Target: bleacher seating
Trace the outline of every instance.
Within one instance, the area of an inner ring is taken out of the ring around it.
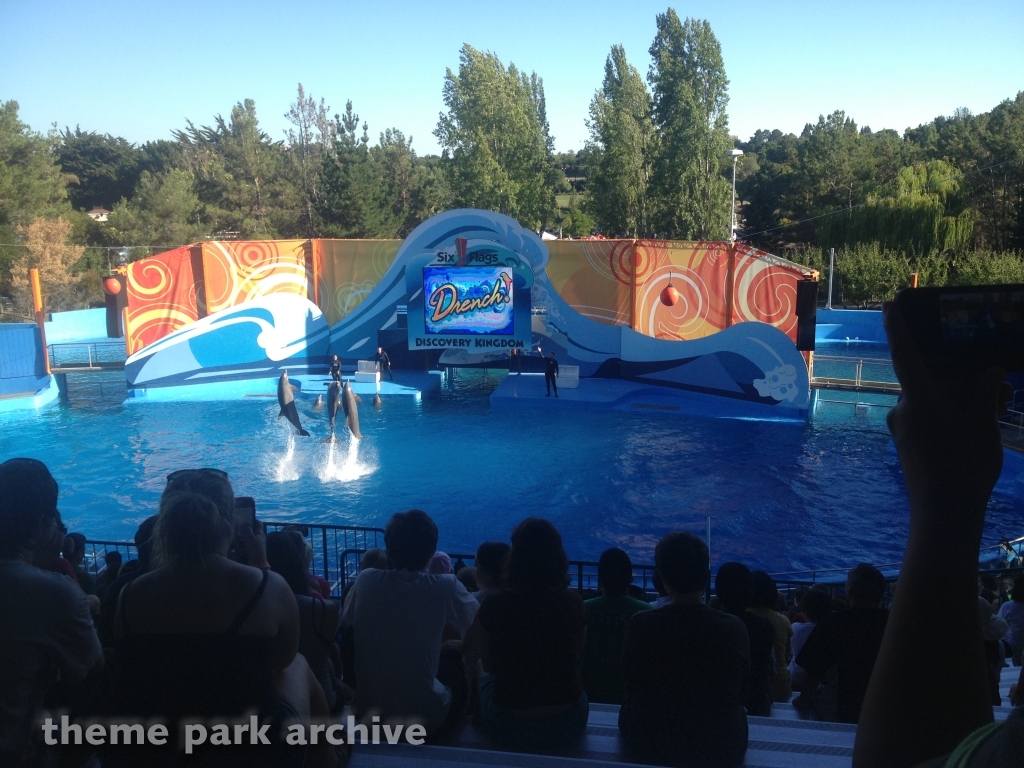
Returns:
[[[566,389],[579,387],[579,366],[571,365],[559,365],[558,369],[557,386]]]
[[[456,765],[466,768],[570,768],[596,762],[609,767],[631,765],[622,753],[617,724],[618,706],[591,703],[588,726],[584,740],[572,753],[563,755],[531,755],[498,751],[483,735],[468,723],[448,744],[423,746],[399,745],[356,745],[352,763],[353,768],[385,768],[397,765],[412,768],[439,768]],[[775,703],[770,717],[749,717],[749,744],[744,766],[748,768],[847,768],[851,765],[856,725],[812,721],[789,704]],[[1018,680],[1021,668],[1009,667],[1003,670],[1000,691],[1005,705],[994,709],[995,720],[1005,720],[1012,710],[1007,704],[1009,686]]]
[[[380,380],[380,373],[377,368],[377,362],[370,360],[357,360],[357,369],[355,375],[355,381],[359,383],[372,383],[379,384]]]

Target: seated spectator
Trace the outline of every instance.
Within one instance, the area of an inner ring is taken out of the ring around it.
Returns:
[[[857,722],[888,619],[888,611],[880,607],[886,588],[885,578],[874,566],[862,563],[850,570],[846,584],[848,610],[829,614],[818,623],[808,637],[796,661],[807,672],[802,692],[793,702],[794,706],[807,709],[812,708],[819,719],[850,723]],[[820,695],[816,695],[818,686],[825,683]]]
[[[792,696],[792,691],[789,670],[789,663],[792,657],[791,648],[791,639],[793,635],[793,629],[789,619],[778,611],[779,595],[777,587],[770,575],[763,571],[754,571],[752,575],[753,587],[750,612],[767,620],[771,623],[775,632],[774,650],[776,665],[776,674],[774,688],[774,702],[788,702]]]
[[[1007,621],[1009,628],[1002,639],[1008,648],[1014,665],[1021,666],[1024,649],[1024,574],[1019,574],[1014,578],[1012,591],[1009,599],[1000,606],[998,615]]]
[[[379,714],[382,722],[416,722],[434,736],[451,727],[463,715],[468,694],[461,657],[456,650],[441,649],[442,628],[450,623],[463,633],[472,623],[479,604],[453,575],[430,574],[425,571],[436,549],[438,534],[436,525],[424,511],[412,510],[392,516],[385,531],[386,552],[394,570],[364,569],[349,589],[342,618],[353,629],[355,678],[357,683],[354,705],[360,715]]]
[[[487,596],[479,611],[481,661],[484,673],[479,683],[475,723],[491,738],[505,748],[528,751],[557,750],[575,743],[584,733],[590,707],[580,679],[579,664],[585,637],[585,618],[579,593],[567,587],[568,562],[558,530],[546,519],[529,518],[518,525],[511,535],[512,545],[506,561],[506,582],[504,588]]]
[[[992,606],[994,611],[998,610],[1001,601],[999,591],[999,586],[996,577],[991,574],[979,574],[978,579],[978,594]]]
[[[776,665],[774,652],[775,642],[775,629],[769,621],[748,611],[753,593],[753,577],[748,567],[738,562],[728,562],[720,567],[715,580],[715,589],[723,611],[739,618],[744,624],[748,632],[750,668],[749,675],[745,683],[742,699],[748,715],[770,717],[775,687]]]
[[[478,586],[476,578],[476,570],[475,566],[468,566],[460,569],[455,575],[471,593],[477,592],[479,587]]]
[[[743,703],[744,683],[751,666],[746,628],[738,618],[710,608],[702,603],[709,574],[709,553],[704,541],[689,533],[672,533],[662,538],[655,549],[655,565],[671,602],[662,608],[635,613],[628,622],[622,658],[626,693],[619,715],[619,728],[632,755],[645,762],[670,765],[703,766],[738,766],[743,762],[749,737]]]
[[[990,696],[993,706],[1000,706],[1002,702],[1000,691],[1002,669],[1006,666],[1004,648],[1001,639],[1008,630],[1008,622],[996,614],[991,604],[984,597],[978,596],[978,617],[982,632],[988,676]]]
[[[0,650],[0,765],[14,767],[50,764],[54,756],[43,742],[37,725],[47,691],[59,676],[65,685],[83,680],[89,672],[101,668],[103,658],[85,594],[68,579],[33,566],[36,548],[53,540],[59,519],[57,510],[58,486],[44,464],[34,459],[16,458],[0,464]]]
[[[65,556],[75,572],[79,585],[87,595],[97,595],[96,582],[94,578],[82,564],[86,553],[86,538],[82,533],[74,532],[68,534],[65,538]]]
[[[670,599],[658,573],[656,569],[652,576],[652,583],[658,596],[653,604],[653,608],[660,608],[670,604]]]
[[[299,652],[303,655],[323,689],[329,708],[333,711],[350,698],[350,691],[340,682],[342,675],[340,651],[335,641],[340,621],[339,603],[324,600],[317,591],[312,595],[306,576],[305,541],[299,532],[292,530],[272,533],[267,536],[266,548],[268,561],[272,569],[283,577],[294,593],[299,608]]]
[[[623,640],[629,618],[638,612],[652,609],[648,603],[629,596],[627,590],[633,579],[632,564],[627,554],[619,548],[611,548],[602,553],[598,565],[598,585],[602,596],[584,601],[584,609],[587,626],[587,636],[582,656],[581,679],[589,700],[594,702],[620,704],[624,694],[622,659]]]
[[[475,574],[478,588],[476,595],[477,600],[482,604],[487,595],[499,589],[503,585],[505,566],[510,547],[506,542],[483,542],[476,551],[474,562],[476,570]]]
[[[853,768],[901,768],[905,766],[985,766],[1005,768],[1020,766],[1024,747],[1024,708],[1015,709],[1004,722],[995,725],[985,677],[976,588],[978,555],[989,497],[1000,475],[1004,453],[998,421],[1011,393],[1002,370],[960,371],[955,378],[935,374],[925,363],[896,303],[883,306],[883,319],[903,397],[887,416],[909,496],[910,518],[909,535],[891,615],[863,705],[853,752]]]
[[[34,559],[33,564],[41,569],[66,576],[78,585],[78,577],[70,562],[63,555],[67,532],[58,512],[57,521],[49,540],[40,542],[33,554]],[[73,547],[73,542],[68,544]]]
[[[314,557],[314,553],[312,545],[307,539],[303,538],[304,570],[306,575],[306,579],[310,586],[311,594],[319,594],[322,598],[327,599],[331,596],[331,587],[329,582],[324,578],[316,574],[312,570]]]
[[[96,583],[97,589],[97,594],[101,599],[109,587],[117,578],[122,565],[123,559],[121,553],[115,550],[104,553],[104,559],[105,567],[102,572],[98,575]]]
[[[386,550],[379,548],[372,548],[363,553],[359,563],[359,569],[364,570],[368,568],[373,568],[381,570],[387,570],[393,567],[391,563]]]
[[[100,639],[105,649],[114,645],[114,625],[119,596],[124,586],[149,570],[152,560],[154,543],[152,537],[158,516],[154,515],[141,522],[133,538],[138,552],[138,559],[129,561],[119,569],[120,573],[111,583],[103,594],[97,628]],[[134,564],[136,568],[128,568]]]
[[[168,478],[153,536],[160,564],[124,586],[120,595],[114,630],[120,669],[116,687],[118,713],[144,718],[161,717],[174,734],[184,716],[225,720],[257,711],[261,720],[272,725],[268,733],[275,747],[199,747],[204,760],[221,765],[280,765],[286,758],[277,727],[286,720],[299,721],[316,697],[303,658],[296,653],[299,640],[298,608],[290,587],[266,562],[262,527],[234,529],[234,493],[225,474],[212,469],[177,471]],[[172,741],[166,747],[111,749],[102,763],[139,765],[175,764],[181,757]],[[335,763],[338,755],[311,747],[308,758],[324,766]],[[244,554],[251,565],[228,559],[234,541],[236,551]]]
[[[436,551],[428,563],[427,570],[428,573],[440,575],[454,574],[454,570],[449,556],[445,552]]]
[[[803,593],[799,604],[800,614],[805,620],[793,624],[793,636],[791,641],[792,653],[789,669],[792,687],[794,691],[802,691],[804,682],[806,678],[806,671],[796,663],[796,658],[799,654],[807,638],[818,622],[832,610],[831,598],[826,589],[814,588]]]

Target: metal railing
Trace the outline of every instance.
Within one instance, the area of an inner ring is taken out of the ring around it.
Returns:
[[[73,343],[56,343],[46,346],[51,369],[107,370],[123,368],[126,357],[124,341]]]
[[[1016,443],[1020,443],[1024,444],[1024,411],[1013,409],[1009,409],[1005,415],[1000,420],[1001,431],[1004,439]]]
[[[831,385],[856,389],[867,388],[899,392],[900,387],[890,360],[882,358],[856,358],[839,356],[815,355],[813,359],[813,368],[811,380],[812,385]],[[851,372],[853,375],[839,375]],[[865,377],[865,369],[870,374]]]
[[[288,528],[298,530],[310,544],[313,550],[312,572],[329,582],[333,596],[341,596],[343,579],[340,567],[343,561],[342,553],[352,550],[364,551],[371,548],[382,547],[384,530],[380,528],[323,524],[311,524],[282,521],[264,521],[268,533]],[[91,540],[86,542],[86,554],[82,565],[90,572],[97,575],[103,571],[105,553],[113,551],[121,552],[124,563],[138,558],[138,548],[134,542]]]

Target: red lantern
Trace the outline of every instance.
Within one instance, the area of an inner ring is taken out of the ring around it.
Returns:
[[[122,283],[116,276],[109,276],[103,279],[103,288],[106,293],[113,296],[119,293],[122,288]]]
[[[660,301],[666,306],[673,306],[680,300],[680,295],[676,288],[673,286],[670,272],[669,283],[660,293]]]

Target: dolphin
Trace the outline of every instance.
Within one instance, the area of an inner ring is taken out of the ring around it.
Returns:
[[[320,411],[324,406],[323,395],[318,395],[312,407],[314,411]]]
[[[340,404],[341,385],[336,381],[332,381],[328,390],[327,405],[327,409],[330,422],[330,437],[323,442],[335,442],[335,423]]]
[[[372,403],[373,407],[378,410],[381,408],[382,404],[381,398],[380,398],[379,394],[375,393]]]
[[[361,398],[353,392],[348,381],[345,381],[341,393],[341,401],[345,416],[345,423],[349,428],[353,437],[360,439],[362,438],[359,426],[359,418],[356,403],[361,402]]]
[[[295,426],[301,436],[309,436],[310,433],[302,428],[296,408],[294,400],[294,393],[298,388],[290,384],[286,369],[282,374],[279,380],[277,392],[278,401],[281,409],[278,418],[285,417]]]

